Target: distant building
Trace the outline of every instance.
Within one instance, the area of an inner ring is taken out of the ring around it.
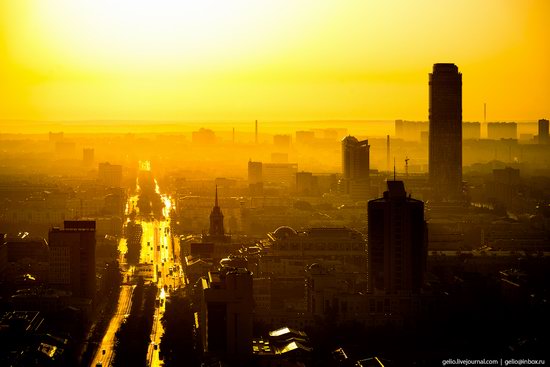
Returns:
[[[433,71],[429,76],[429,178],[436,198],[446,200],[460,199],[462,191],[462,75],[455,64],[440,64],[433,65]]]
[[[90,167],[93,165],[94,159],[94,149],[90,148],[84,148],[83,151],[83,165],[86,167]]]
[[[122,183],[122,165],[117,165],[111,164],[108,162],[102,162],[104,163],[99,163],[98,168],[98,182],[103,185],[111,187],[121,187]]]
[[[205,241],[214,242],[230,242],[230,237],[225,235],[224,224],[224,216],[218,204],[218,190],[216,185],[215,197],[215,201],[214,205],[210,214],[210,223],[208,235],[205,239]]]
[[[264,186],[270,185],[281,186],[287,188],[293,188],[295,184],[295,176],[299,166],[295,163],[263,163],[262,168],[262,178]]]
[[[96,244],[95,233],[95,221],[64,221],[64,229],[55,227],[50,230],[49,235],[50,256],[49,260],[50,266],[49,281],[52,286],[72,291],[74,297],[80,297],[94,299],[96,288],[95,259],[95,248]]]
[[[487,133],[488,139],[498,140],[503,139],[517,139],[517,123],[513,122],[489,122],[487,125]]]
[[[218,272],[209,272],[207,277],[202,279],[201,287],[202,291],[201,298],[201,306],[198,319],[198,326],[200,330],[204,352],[207,356],[215,357],[239,363],[243,365],[247,363],[252,355],[253,300],[252,289],[252,275],[247,269],[223,268]]]
[[[248,164],[248,184],[251,185],[263,182],[262,167],[262,162],[257,162],[249,161]]]
[[[304,196],[311,196],[318,192],[317,177],[310,172],[306,172],[302,171],[296,173],[296,194]]]
[[[205,144],[207,145],[216,143],[216,136],[213,130],[201,128],[197,131],[192,132],[192,143],[201,145]]]
[[[360,198],[368,198],[370,187],[369,175],[370,165],[370,145],[368,144],[368,140],[358,141],[354,136],[348,136],[342,140],[342,175],[344,186],[344,193]]]
[[[510,167],[506,167],[502,169],[493,169],[493,181],[487,184],[488,193],[490,197],[496,199],[501,203],[507,205],[511,205],[515,199],[518,199],[518,193],[521,189],[519,187],[521,183],[520,174],[520,170]]]
[[[296,131],[295,136],[296,134],[296,143],[299,144],[303,144],[305,145],[313,143],[315,139],[315,132],[313,131]]]
[[[469,139],[478,140],[480,139],[481,133],[481,126],[479,122],[463,122],[462,127],[462,136],[463,140]]]
[[[415,121],[399,120],[395,120],[395,137],[399,139],[407,140],[412,141],[418,141],[421,136],[422,132],[427,132],[429,129],[429,123],[425,121]]]
[[[368,258],[369,288],[370,292],[384,292],[388,294],[410,293],[418,293],[422,287],[426,268],[427,248],[427,229],[424,219],[424,202],[408,197],[402,181],[388,181],[388,191],[384,192],[383,198],[368,201]]]
[[[271,154],[271,162],[274,163],[288,163],[288,153],[285,153],[275,152]]]
[[[550,143],[549,130],[549,120],[547,119],[540,119],[538,122],[538,143],[541,144],[548,144]]]
[[[50,143],[54,143],[57,142],[62,141],[64,137],[64,133],[62,132],[49,132],[48,137]]]
[[[262,162],[258,162],[248,161],[248,183],[250,191],[250,195],[254,196],[255,195],[260,195],[263,190],[263,166]]]
[[[279,134],[273,136],[273,142],[275,146],[276,147],[282,149],[287,149],[290,147],[291,143],[291,135]]]

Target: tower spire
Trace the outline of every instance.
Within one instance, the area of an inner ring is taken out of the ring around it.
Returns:
[[[216,184],[215,189],[215,207],[218,207],[218,188]]]

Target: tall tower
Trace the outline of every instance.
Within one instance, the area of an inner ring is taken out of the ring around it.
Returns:
[[[369,174],[370,166],[370,145],[368,144],[368,140],[358,141],[354,136],[348,136],[342,140],[342,168],[344,188],[345,193],[361,198],[365,199],[370,190]]]
[[[211,212],[210,217],[210,223],[209,236],[220,237],[224,237],[224,226],[223,222],[224,220],[224,216],[218,204],[218,191],[216,185],[215,198],[215,204]]]
[[[455,64],[439,63],[433,65],[433,71],[429,76],[429,178],[436,198],[444,200],[455,200],[460,199],[462,190],[462,75]]]
[[[368,140],[358,141],[354,136],[348,136],[342,140],[342,163],[343,177],[347,179],[369,179],[369,163],[370,145],[368,144]]]
[[[424,202],[408,197],[402,181],[387,181],[388,191],[384,192],[383,198],[368,201],[368,268],[369,292],[384,292],[388,294],[411,294],[418,293],[422,287],[426,264],[427,252],[427,228],[424,219]]]

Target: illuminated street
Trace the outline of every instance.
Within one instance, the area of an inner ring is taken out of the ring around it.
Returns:
[[[169,196],[161,194],[156,180],[154,180],[155,193],[159,195],[162,201],[162,214],[160,218],[156,218],[150,213],[139,213],[138,204],[140,188],[139,179],[136,185],[137,195],[130,196],[127,202],[125,214],[129,217],[132,212],[136,213],[135,223],[141,225],[142,229],[139,263],[136,267],[130,267],[123,273],[123,282],[127,283],[131,277],[141,276],[145,281],[157,284],[158,292],[150,343],[147,354],[147,358],[150,366],[161,366],[162,362],[159,358],[159,344],[164,331],[160,321],[165,309],[165,302],[171,291],[182,285],[182,268],[177,264],[179,247],[172,237],[170,226],[170,212],[174,207],[172,200]],[[116,313],[111,320],[106,333],[98,350],[91,366],[96,366],[99,362],[103,366],[110,366],[114,355],[113,350],[116,332],[119,328],[125,317],[129,314],[131,306],[131,297],[135,286],[123,285],[121,291]],[[123,237],[119,242],[118,248],[120,255],[119,260],[123,268],[126,263],[126,254],[128,250],[127,240]],[[149,169],[148,162],[142,164],[142,168]]]
[[[115,339],[115,335],[121,324],[129,313],[131,308],[131,299],[135,286],[127,285],[123,285],[121,288],[120,296],[115,314],[111,320],[105,334],[93,360],[91,366],[97,366],[100,361],[102,366],[110,366],[110,364],[114,355],[113,350]]]

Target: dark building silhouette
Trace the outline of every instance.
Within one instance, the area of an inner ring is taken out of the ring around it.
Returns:
[[[540,119],[538,122],[538,140],[539,144],[546,144],[550,143],[549,130],[549,120],[547,119]]]
[[[462,187],[462,74],[458,72],[458,68],[455,64],[440,63],[433,66],[433,71],[429,76],[429,177],[436,198],[447,200],[460,199]]]
[[[70,290],[75,297],[93,298],[96,290],[95,257],[95,251],[96,241],[95,237],[96,227],[95,221],[64,221],[64,230],[57,227],[52,228],[49,232],[50,261],[49,281],[51,285],[60,288]]]
[[[218,204],[218,191],[216,185],[215,198],[215,203],[210,215],[210,223],[209,234],[210,236],[223,237],[225,233],[224,228],[224,216]]]
[[[244,268],[228,268],[223,266],[219,272],[209,272],[207,277],[202,278],[201,287],[202,291],[201,298],[201,308],[198,321],[202,340],[203,351],[207,356],[216,357],[232,361],[245,362],[251,357],[252,351],[253,301],[252,282],[252,274]]]
[[[424,202],[408,197],[402,181],[387,181],[388,191],[384,192],[383,198],[368,201],[368,258],[369,288],[370,292],[377,292],[382,291],[388,294],[411,293],[416,293],[421,289],[426,268],[427,248],[427,228],[424,219]]]
[[[362,196],[363,198],[367,196],[369,192],[369,174],[370,166],[369,162],[370,146],[368,140],[358,141],[354,136],[348,136],[342,140],[342,167],[345,193],[355,196]]]

